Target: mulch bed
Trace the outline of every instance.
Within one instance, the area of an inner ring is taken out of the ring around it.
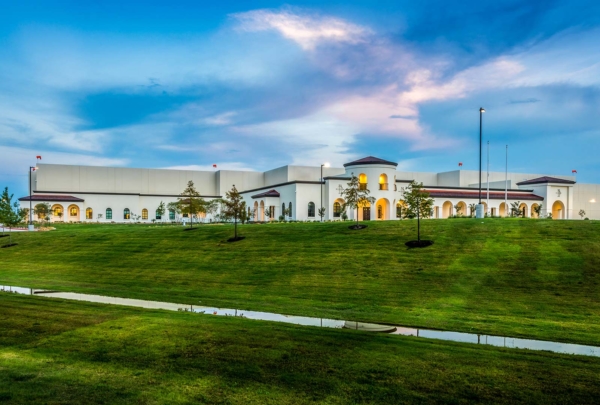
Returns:
[[[193,228],[189,228],[187,227],[183,230],[186,231],[195,230],[199,228],[197,227]]]
[[[12,244],[8,244],[1,246],[0,247],[1,248],[6,248],[18,245],[18,243],[10,243]]]
[[[354,225],[347,227],[352,230],[357,230],[364,229],[368,227],[368,225]]]
[[[4,235],[0,235],[0,238],[4,237],[8,237],[10,236],[6,234]]]
[[[226,241],[229,242],[235,242],[240,241],[246,238],[244,237],[246,236],[239,236],[236,238],[230,238]]]
[[[434,244],[434,241],[430,240],[422,240],[420,241],[414,240],[405,243],[406,246],[410,248],[422,248],[430,246]]]

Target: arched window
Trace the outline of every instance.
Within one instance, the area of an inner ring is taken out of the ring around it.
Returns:
[[[382,190],[388,190],[388,178],[386,174],[380,174],[379,179],[379,189]]]
[[[148,218],[148,210],[144,208],[142,211],[142,218],[143,220],[147,220]]]
[[[282,208],[281,215],[286,216],[285,213],[286,215],[286,210],[285,203],[282,203]]]
[[[130,211],[127,207],[125,210],[124,208],[124,219],[130,219]]]
[[[292,215],[292,202],[289,202],[289,209],[288,207],[289,212],[288,214],[291,219]]]
[[[367,189],[367,178],[366,174],[362,173],[359,176],[359,188],[360,190],[364,190]]]
[[[108,220],[112,220],[112,210],[111,208],[107,208],[106,211],[106,219]]]
[[[169,211],[169,220],[173,221],[174,219],[175,221],[175,211],[171,209]]]
[[[336,217],[340,217],[341,215],[341,204],[338,202],[334,202],[333,209],[333,216]]]
[[[86,210],[86,219],[93,219],[93,212],[92,208],[88,207]]]
[[[155,213],[155,219],[159,220],[161,219],[161,215],[158,210],[158,208]]]
[[[313,202],[309,202],[308,207],[308,217],[315,217],[315,204]]]
[[[70,216],[78,216],[78,210],[76,206],[72,206],[71,208],[70,206],[69,212]]]
[[[398,218],[402,218],[402,212],[403,204],[400,202],[398,202],[396,206],[396,217]]]

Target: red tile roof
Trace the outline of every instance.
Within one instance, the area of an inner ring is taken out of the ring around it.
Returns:
[[[577,183],[575,181],[557,178],[547,176],[543,176],[543,177],[527,180],[517,183],[515,184],[520,185],[540,184],[549,183],[572,184],[573,184]]]
[[[376,164],[385,165],[391,165],[396,166],[399,164],[398,163],[385,160],[376,157],[370,156],[364,158],[344,164],[344,167],[360,165]]]
[[[479,199],[479,191],[440,190],[426,190],[432,198],[464,198]],[[530,193],[513,193],[509,192],[506,197],[510,200],[530,200],[543,201],[543,197]],[[505,193],[501,192],[489,192],[490,199],[503,200],[505,199]],[[482,199],[487,199],[487,192],[482,189]]]
[[[41,194],[37,194],[39,195],[28,196],[20,198],[19,197],[19,201],[55,201],[76,202],[82,202],[85,200],[80,198],[69,195],[59,195]]]
[[[266,192],[255,195],[254,195],[250,198],[274,197],[280,197],[280,193],[278,192],[274,189],[273,189]]]

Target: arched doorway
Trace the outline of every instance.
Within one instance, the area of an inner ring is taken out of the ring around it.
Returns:
[[[51,207],[52,219],[54,221],[62,221],[64,218],[64,210],[63,206],[59,204],[56,204]]]
[[[507,214],[506,203],[502,202],[499,207],[499,216],[502,217],[506,217]]]
[[[524,219],[525,218],[529,216],[528,210],[528,207],[526,203],[521,203],[519,207],[520,213],[521,211],[521,215]]]
[[[564,204],[560,201],[555,201],[552,206],[552,218],[555,219],[564,219],[565,217],[565,209]]]
[[[265,206],[264,201],[261,201],[259,207],[259,219],[260,221],[264,221],[264,212]]]
[[[254,221],[258,221],[259,217],[259,205],[257,201],[255,201],[254,204],[254,213],[253,218],[254,216]]]
[[[389,220],[390,218],[390,212],[389,214],[390,205],[389,201],[385,198],[382,198],[377,201],[375,205],[376,209],[376,217],[374,217],[378,220]]]
[[[368,202],[360,204],[359,203],[358,212],[358,217],[359,221],[366,221],[370,220],[372,216],[371,209],[371,204]]]
[[[531,218],[539,218],[539,216],[536,212],[539,206],[539,204],[535,203],[531,205]]]
[[[457,216],[468,216],[469,214],[467,210],[467,205],[464,201],[460,201],[455,205],[456,213]]]
[[[449,201],[447,201],[443,203],[442,210],[442,218],[450,218],[453,214],[453,206],[451,202]]]
[[[396,218],[402,219],[404,217],[406,208],[406,204],[404,200],[399,200],[396,204]]]
[[[70,205],[67,210],[68,218],[69,221],[78,221],[80,220],[79,207],[75,205]]]

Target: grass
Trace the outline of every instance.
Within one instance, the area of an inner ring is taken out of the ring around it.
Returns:
[[[359,231],[348,230],[349,223],[246,225],[239,230],[247,239],[234,243],[225,242],[233,233],[233,227],[221,225],[204,226],[193,232],[183,232],[181,227],[130,225],[58,225],[56,231],[17,234],[18,246],[0,250],[0,284],[73,291],[124,297],[342,319],[399,324],[421,327],[600,345],[600,223],[593,221],[564,221],[492,219],[423,221],[423,238],[435,240],[434,245],[424,249],[407,249],[403,243],[414,238],[416,223],[411,221],[369,223],[369,228]]]
[[[331,330],[195,314],[135,309],[0,293],[0,403],[23,404],[59,403],[64,404],[164,404],[299,404],[450,403],[454,404],[487,403],[505,404],[596,403],[600,393],[600,359],[480,346],[414,338],[364,333],[350,330]]]

